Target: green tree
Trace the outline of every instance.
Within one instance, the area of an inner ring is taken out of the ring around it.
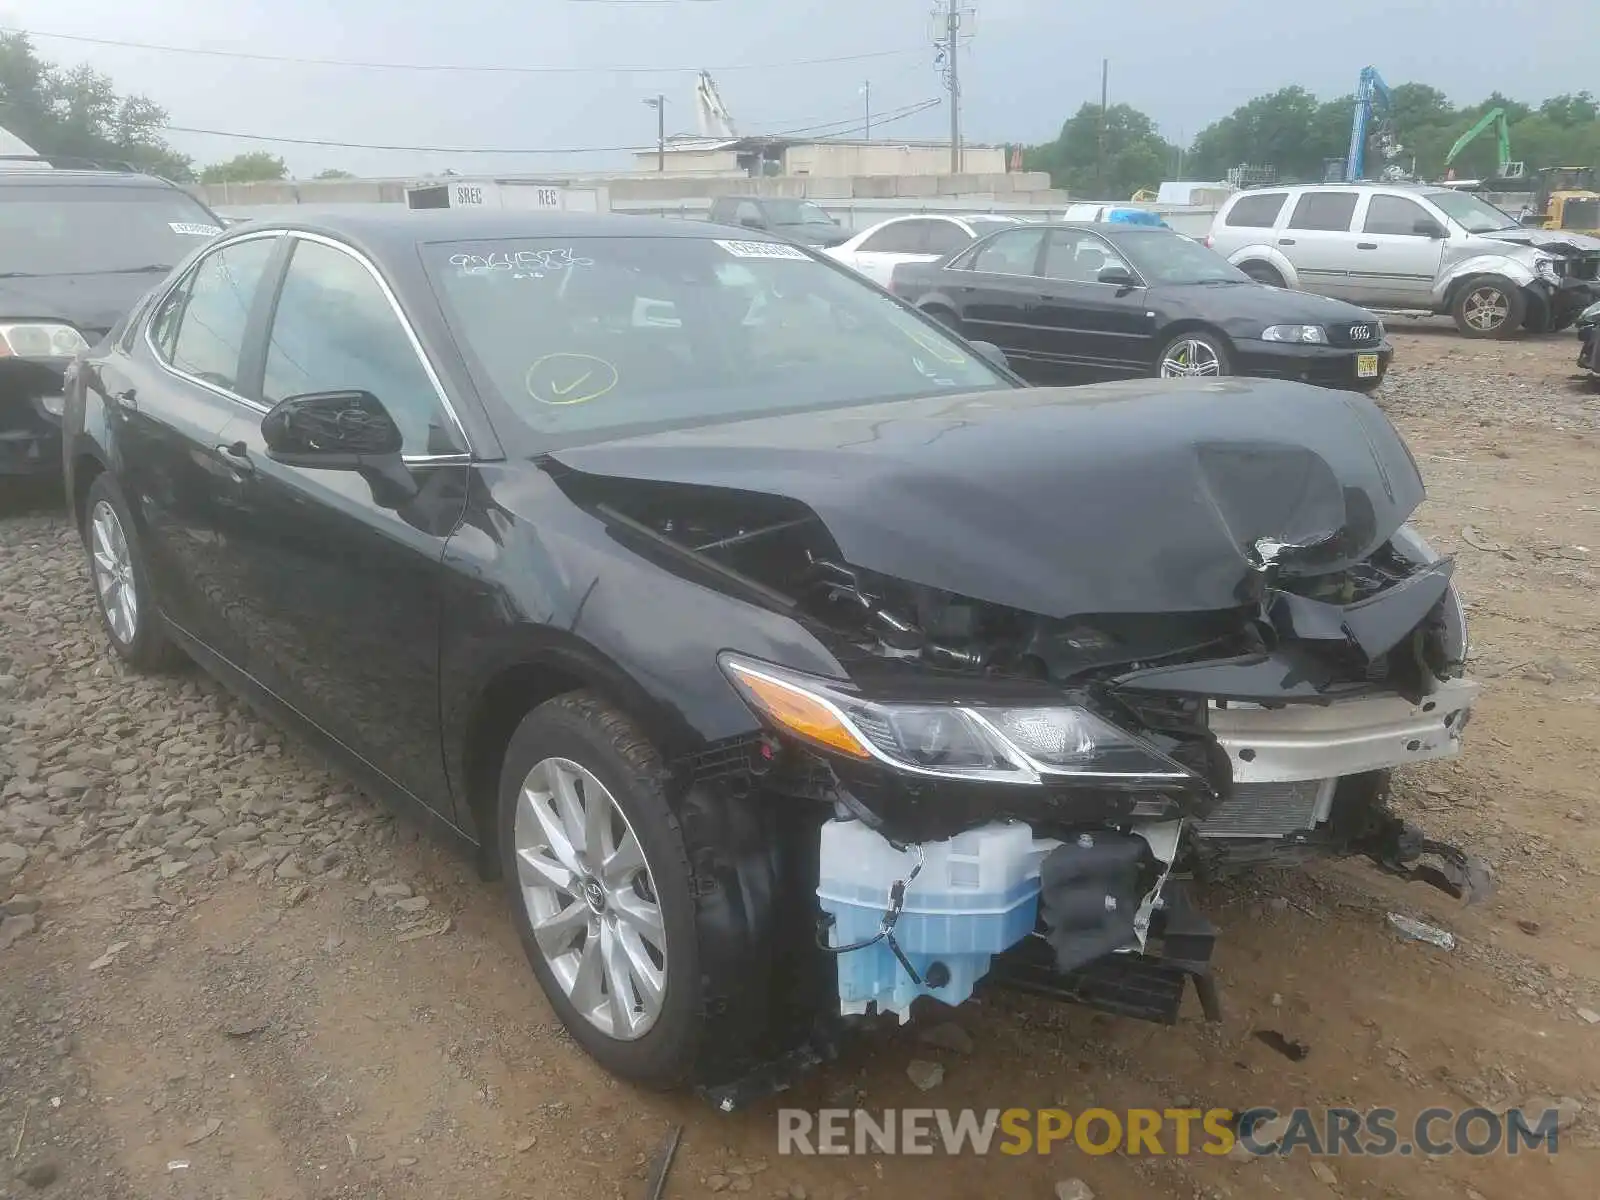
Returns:
[[[1244,164],[1275,167],[1282,177],[1321,178],[1323,158],[1343,153],[1345,147],[1332,144],[1325,135],[1320,145],[1312,137],[1325,108],[1310,93],[1296,85],[1253,99],[1201,131],[1195,140],[1192,155],[1196,173],[1220,179],[1229,168]],[[1343,140],[1348,141],[1348,109]]]
[[[240,183],[283,180],[288,176],[287,168],[283,159],[265,151],[253,151],[237,155],[231,159],[209,165],[202,169],[199,180],[203,183]]]
[[[125,161],[139,168],[183,183],[193,178],[192,162],[186,157],[173,151],[160,135],[168,118],[165,110],[144,96],[120,96],[110,78],[83,65],[66,71],[38,58],[25,34],[0,34],[0,123],[42,155]]]
[[[1105,110],[1103,155],[1101,106],[1086,102],[1063,126],[1055,141],[1023,149],[1025,168],[1049,172],[1054,186],[1066,189],[1070,194],[1104,200],[1128,198],[1139,188],[1155,187],[1168,172],[1176,150],[1161,137],[1153,121],[1145,114],[1126,104],[1115,104]]]
[[[313,178],[317,180],[346,180],[358,178],[354,173],[341,169],[331,168],[317,173]]]

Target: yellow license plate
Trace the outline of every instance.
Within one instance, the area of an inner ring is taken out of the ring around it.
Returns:
[[[1376,378],[1379,373],[1379,356],[1375,354],[1360,354],[1357,359],[1357,378]]]

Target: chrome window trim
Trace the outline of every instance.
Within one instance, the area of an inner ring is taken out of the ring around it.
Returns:
[[[162,309],[176,290],[190,280],[200,267],[215,254],[232,247],[250,241],[282,237],[284,230],[254,231],[208,246],[185,271],[166,287],[144,314],[144,341],[158,365],[169,374],[209,391],[223,398],[264,413],[267,409],[234,392],[180,370],[168,360],[154,342],[152,332],[154,318]]]
[[[165,358],[152,339],[153,318],[175,290],[189,280],[213,254],[248,241],[284,237],[314,242],[345,254],[359,263],[376,283],[402,328],[442,407],[459,434],[466,451],[435,455],[404,455],[402,460],[408,464],[471,462],[475,458],[470,437],[448,396],[411,323],[404,313],[392,289],[367,257],[352,247],[333,238],[300,230],[274,229],[247,232],[212,245],[184,272],[164,290],[144,318],[144,339],[154,359],[167,373],[262,415],[271,411],[271,406],[248,398],[182,371]]]

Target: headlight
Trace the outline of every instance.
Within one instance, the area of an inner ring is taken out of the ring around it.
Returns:
[[[1078,706],[1014,706],[958,702],[944,704],[881,702],[864,699],[823,680],[725,653],[720,665],[752,709],[775,727],[817,747],[861,761],[876,761],[912,774],[966,780],[1037,785],[1074,780],[1102,782],[1109,786],[1168,785],[1201,782],[1192,772],[1133,735]]]
[[[1272,342],[1311,344],[1328,344],[1326,329],[1318,325],[1275,325],[1265,329],[1261,336],[1262,340]]]
[[[1541,255],[1535,258],[1535,271],[1540,277],[1552,282],[1559,282],[1560,276],[1557,263],[1555,258]]]
[[[74,327],[57,323],[0,323],[0,357],[52,358],[69,358],[89,348],[88,344]]]
[[[1578,319],[1579,324],[1595,324],[1600,323],[1600,301],[1583,310]]]

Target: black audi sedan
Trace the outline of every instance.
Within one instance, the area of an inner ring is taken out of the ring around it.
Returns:
[[[1256,376],[1290,379],[1331,387],[1372,390],[1380,384],[1393,355],[1380,318],[1346,302],[1260,284],[1198,242],[1163,227],[1127,225],[1035,224],[996,232],[943,262],[897,266],[890,286],[896,294],[968,336],[998,345],[1025,380],[1042,385],[1082,382],[1087,378]]]
[[[998,359],[809,248],[700,221],[449,211],[348,214],[232,226],[181,264],[74,370],[65,408],[67,485],[109,645],[132,669],[157,670],[187,656],[324,748],[370,790],[431,817],[500,876],[533,972],[573,1038],[618,1076],[661,1087],[691,1081],[728,1108],[826,1055],[845,1016],[965,999],[984,977],[1165,1021],[1206,973],[1211,933],[1181,898],[1186,873],[1321,847],[1404,864],[1423,845],[1381,807],[1385,770],[1455,753],[1473,695],[1451,569],[1406,523],[1423,487],[1400,436],[1367,399],[1287,382],[1199,379],[1028,389]],[[1004,966],[1013,947],[1047,957]]]

